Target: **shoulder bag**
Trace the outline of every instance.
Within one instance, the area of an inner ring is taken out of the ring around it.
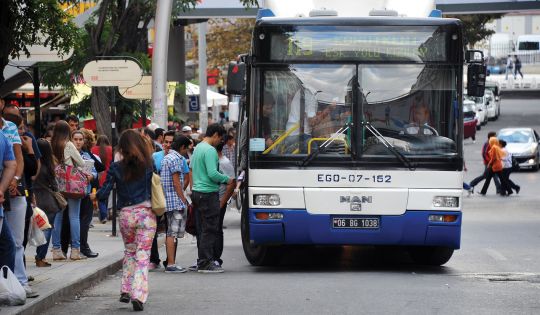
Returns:
[[[166,207],[166,201],[164,192],[161,184],[161,180],[159,175],[152,173],[151,186],[151,202],[152,210],[157,216],[161,216],[164,214]]]
[[[54,170],[57,179],[58,185],[58,190],[63,194],[65,198],[72,199],[81,199],[85,197],[88,183],[86,175],[80,170],[76,167],[71,165],[66,165],[65,163],[61,163],[56,166]]]

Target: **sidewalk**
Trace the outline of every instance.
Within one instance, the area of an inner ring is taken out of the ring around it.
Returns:
[[[71,261],[53,262],[50,249],[47,258],[53,267],[36,268],[35,263],[35,247],[29,245],[26,249],[27,274],[36,278],[30,284],[33,290],[38,293],[39,297],[27,300],[25,305],[14,307],[0,306],[0,315],[17,314],[40,314],[42,309],[49,308],[64,298],[69,296],[73,297],[83,290],[100,281],[119,270],[121,267],[123,255],[123,243],[118,228],[116,237],[111,237],[112,223],[102,224],[94,217],[94,227],[89,230],[89,242],[92,250],[99,253],[99,257],[80,261]]]
[[[32,289],[38,293],[39,297],[32,299],[28,299],[25,305],[14,307],[0,306],[0,315],[22,314],[27,315],[41,314],[44,309],[48,309],[66,298],[76,299],[82,291],[99,282],[121,269],[123,256],[123,244],[119,229],[117,229],[117,237],[110,237],[112,225],[110,221],[106,224],[102,224],[94,217],[94,227],[89,230],[89,243],[93,251],[98,252],[100,257],[78,261],[72,261],[54,262],[49,248],[47,259],[53,267],[39,268],[35,267],[35,247],[29,245],[26,250],[27,271],[29,276],[33,276],[35,280],[30,283]],[[224,232],[228,234],[227,239],[235,239],[239,242],[240,234],[236,232],[239,230],[240,214],[238,210],[229,206],[224,219],[224,225],[228,227]],[[178,240],[180,251],[184,252],[184,248],[193,248],[195,256],[187,263],[192,262],[196,257],[196,243],[195,238],[187,234],[184,238]],[[160,234],[158,245],[161,258],[165,257],[164,234]],[[117,288],[120,289],[120,281]],[[84,314],[83,309],[80,314]]]

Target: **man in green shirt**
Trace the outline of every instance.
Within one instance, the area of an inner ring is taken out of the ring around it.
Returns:
[[[220,184],[230,184],[233,180],[219,171],[219,159],[215,147],[223,141],[223,137],[226,132],[223,126],[216,123],[208,126],[203,141],[197,145],[191,159],[191,166],[193,178],[193,186],[192,201],[196,212],[197,222],[198,246],[198,272],[203,273],[220,273],[224,271],[220,266],[215,264],[216,256],[214,252],[215,244],[218,240],[220,215],[219,192],[219,188]]]

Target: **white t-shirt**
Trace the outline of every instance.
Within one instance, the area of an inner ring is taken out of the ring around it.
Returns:
[[[231,178],[234,178],[235,176],[234,172],[234,168],[231,162],[226,156],[222,155],[219,159],[219,170],[224,174]],[[228,184],[220,184],[219,191],[219,195],[220,201],[226,191],[227,185]]]
[[[313,94],[308,89],[304,89],[305,93],[305,105],[304,128],[304,133],[311,134],[311,127],[308,119],[315,117],[317,110],[318,105],[317,100]],[[286,125],[287,131],[300,121],[300,102],[301,94],[299,89],[295,94],[291,102],[291,108],[289,113],[288,120]],[[299,134],[299,128],[290,134],[295,135]]]

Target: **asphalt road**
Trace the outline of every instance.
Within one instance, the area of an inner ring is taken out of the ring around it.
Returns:
[[[540,314],[540,185],[540,173],[520,172],[511,176],[522,188],[520,194],[509,197],[497,197],[492,186],[485,197],[477,195],[465,198],[461,248],[444,267],[430,268],[412,265],[405,254],[397,250],[383,251],[371,248],[342,247],[332,248],[297,249],[288,253],[281,266],[270,268],[251,267],[244,257],[240,240],[238,212],[230,211],[226,219],[225,273],[217,275],[150,273],[150,296],[145,311],[150,314],[419,314]],[[464,178],[469,181],[484,170],[479,153],[488,131],[511,126],[530,126],[540,131],[540,101],[536,99],[503,99],[501,118],[497,121],[488,123],[477,135],[476,143],[466,139],[465,154],[468,170]],[[43,314],[119,314],[131,312],[130,305],[118,303],[120,280],[117,274],[82,294],[78,299],[69,299]],[[196,248],[189,238],[183,240],[178,255],[179,262],[184,266],[190,265],[196,257]]]

